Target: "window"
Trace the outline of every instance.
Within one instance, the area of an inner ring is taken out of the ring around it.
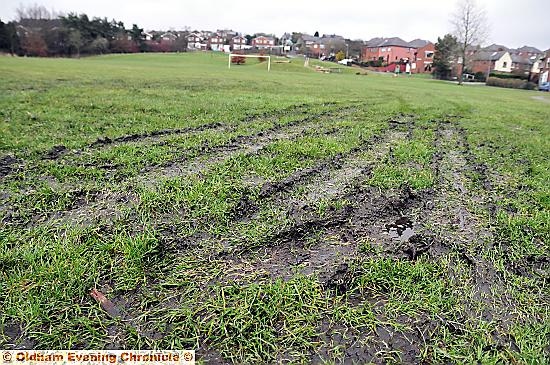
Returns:
[[[386,48],[382,48],[381,51],[382,52],[386,52]]]
[[[389,53],[391,51],[391,47],[388,47],[387,50]]]
[[[426,57],[428,58],[432,58],[434,54],[434,53],[430,51],[426,51]]]
[[[505,60],[503,63],[503,68],[506,68],[507,67],[507,63]]]

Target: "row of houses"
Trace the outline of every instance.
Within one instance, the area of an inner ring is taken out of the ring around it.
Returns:
[[[362,54],[362,62],[378,61],[384,64],[388,67],[388,71],[394,71],[390,68],[395,68],[395,64],[403,64],[408,65],[410,73],[431,73],[432,71],[435,46],[432,42],[420,39],[415,39],[409,42],[405,41],[398,37],[393,37],[389,38],[374,38],[366,42]]]
[[[501,45],[493,44],[486,47],[468,47],[467,52],[466,67],[470,72],[488,74],[492,72],[515,73],[528,75],[532,73],[538,74],[543,65],[543,59],[550,51],[544,52],[534,47],[526,46],[515,49],[511,49]],[[435,46],[431,41],[416,39],[409,42],[397,37],[390,38],[374,38],[366,42],[362,54],[362,62],[380,61],[391,68],[393,64],[409,64],[411,73],[427,73],[432,72]]]
[[[186,38],[187,44],[187,49],[191,51],[198,50],[229,51],[251,49],[249,48],[265,49],[269,48],[280,47],[273,36],[267,35],[258,35],[255,37],[246,37],[233,30],[219,30],[215,32],[209,31],[177,32],[173,31],[165,32],[161,34],[154,34],[154,32],[145,32],[144,34],[147,40],[153,38],[168,42],[173,42],[182,37]]]
[[[188,50],[202,50],[225,51],[244,50],[252,48],[265,49],[276,47],[275,38],[271,36],[264,35],[260,35],[249,40],[249,38],[238,34],[234,35],[230,35],[216,34],[209,36],[199,32],[192,32],[187,36],[188,46]]]
[[[252,48],[263,49],[279,49],[285,52],[295,51],[315,57],[319,57],[346,48],[346,41],[343,36],[332,34],[333,35],[314,36],[307,34],[301,34],[298,38],[293,41],[291,33],[285,33],[278,39],[271,35],[263,34],[259,34],[254,37],[246,36],[231,30],[219,30],[215,32],[209,31],[175,32],[177,31],[161,32],[144,32],[144,36],[146,40],[156,39],[162,41],[174,41],[181,37],[186,37],[188,50],[204,50],[223,51],[244,50]]]
[[[522,73],[526,74],[533,73],[538,73],[541,65],[541,59],[548,52],[544,52],[534,47],[529,46],[525,46],[515,49],[508,48],[502,45],[493,44],[484,48],[478,47],[470,47],[467,51],[467,56],[466,67],[475,73],[479,72],[484,73],[496,72],[513,73]]]
[[[319,35],[300,34],[298,38],[293,38],[291,34],[285,33],[278,39],[271,35],[261,34],[254,37],[246,36],[232,30],[219,30],[215,32],[209,31],[145,33],[146,39],[159,39],[163,41],[174,41],[180,37],[185,37],[187,41],[187,50],[235,51],[251,49],[270,50],[277,49],[288,52],[292,51],[312,57],[319,57],[333,54],[340,50],[348,50],[350,41],[339,35]],[[358,61],[367,62],[374,61],[384,65],[386,71],[393,71],[398,64],[412,73],[432,73],[435,50],[435,44],[427,40],[417,39],[406,41],[398,37],[382,38],[377,37],[360,43],[361,54]],[[501,45],[493,44],[486,47],[469,47],[467,51],[466,68],[472,73],[511,72],[528,74],[533,73],[539,74],[544,65],[543,57],[549,53],[530,46],[525,46],[515,49],[511,49]]]

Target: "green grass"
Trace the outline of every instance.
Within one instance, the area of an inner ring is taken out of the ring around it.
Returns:
[[[0,161],[14,161],[0,170],[0,226],[0,346],[7,348],[24,344],[36,348],[195,348],[202,359],[219,356],[230,362],[347,362],[514,363],[549,363],[548,268],[550,233],[550,111],[537,92],[456,85],[423,77],[391,77],[376,74],[358,75],[349,67],[340,74],[323,74],[304,66],[302,57],[287,63],[273,63],[269,74],[265,64],[253,62],[228,69],[225,55],[202,53],[115,55],[77,59],[0,58]],[[431,236],[444,250],[407,257],[407,242],[391,241],[383,227],[401,215],[415,217],[424,241]],[[415,339],[418,349],[410,360],[402,343],[386,349],[379,329]],[[88,293],[96,287],[121,308],[122,318],[110,318]],[[359,346],[376,357],[349,356]],[[65,146],[59,158],[51,158],[52,147]],[[412,202],[396,200],[411,187]],[[465,218],[456,214],[458,208],[469,211]],[[335,66],[312,59],[311,65]]]

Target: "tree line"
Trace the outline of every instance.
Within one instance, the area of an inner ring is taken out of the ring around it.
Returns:
[[[24,56],[74,56],[78,57],[82,54],[92,55],[110,53],[158,52],[185,51],[187,47],[186,37],[178,37],[174,39],[164,40],[160,38],[161,32],[156,32],[151,39],[147,39],[142,28],[135,24],[127,30],[123,22],[96,17],[91,18],[84,14],[70,13],[66,15],[58,15],[51,12],[42,6],[35,5],[30,7],[17,9],[17,20],[5,23],[0,19],[0,50],[8,53]]]

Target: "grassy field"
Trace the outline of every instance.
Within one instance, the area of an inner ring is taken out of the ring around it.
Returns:
[[[351,68],[340,74],[319,74],[299,60],[274,64],[269,74],[264,63],[227,68],[227,58],[214,53],[152,55],[114,55],[81,59],[0,58],[0,347],[41,349],[156,348],[196,349],[201,363],[483,363],[542,364],[550,362],[549,270],[550,210],[550,97],[539,92],[456,85],[429,79],[356,74]],[[108,303],[100,306],[91,294],[94,289],[104,294]]]

